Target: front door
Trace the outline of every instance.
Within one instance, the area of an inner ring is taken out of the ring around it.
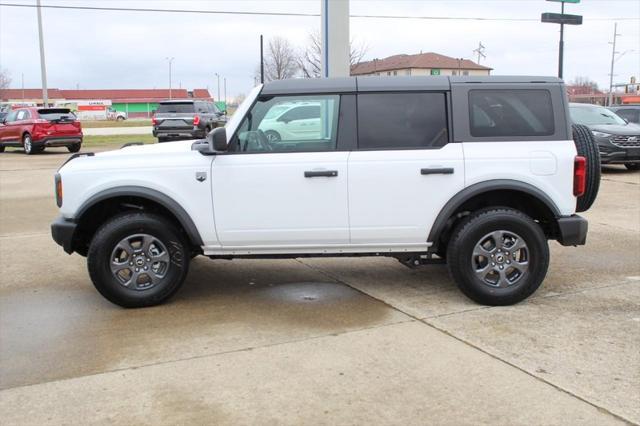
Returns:
[[[5,119],[4,124],[0,124],[0,142],[17,142],[19,138],[18,137],[19,122],[18,124],[17,119],[18,110],[14,110],[9,112]],[[21,111],[23,114],[25,113]]]
[[[216,232],[223,248],[243,250],[251,247],[305,250],[330,244],[346,245],[349,241],[347,181],[347,162],[349,153],[336,151],[339,95],[312,95],[306,96],[276,96],[258,100],[230,140],[229,153],[217,155],[212,164],[212,186]],[[299,103],[307,105],[311,102],[323,106],[323,114],[318,107],[318,119],[328,131],[307,135],[280,135],[279,139],[269,138],[265,135],[272,130],[267,124],[278,122],[269,118],[275,115],[272,109],[287,109]]]

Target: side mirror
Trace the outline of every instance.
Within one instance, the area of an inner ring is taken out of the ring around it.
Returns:
[[[222,152],[227,151],[228,147],[226,132],[226,128],[222,127],[217,127],[211,132],[207,136],[207,140],[209,147],[210,152]]]

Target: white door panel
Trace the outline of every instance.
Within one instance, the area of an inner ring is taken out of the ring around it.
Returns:
[[[213,204],[217,234],[222,246],[264,246],[338,244],[349,243],[347,192],[347,152],[268,153],[218,155],[212,165]],[[305,177],[305,171],[336,171],[337,175],[330,177]]]
[[[438,214],[447,201],[464,187],[464,164],[462,146],[458,143],[450,143],[439,149],[404,150],[390,151],[364,151],[352,152],[349,161],[349,213],[351,229],[351,242],[355,244],[366,243],[422,243],[426,242],[430,229]],[[451,174],[421,174],[422,169],[453,169]]]
[[[576,199],[573,195],[573,172],[576,149],[573,141],[558,141],[528,142],[516,141],[514,142],[468,142],[462,144],[466,163],[466,173],[465,186],[470,186],[480,182],[499,179],[509,179],[528,183],[546,193],[554,202],[563,215],[569,215],[575,213]]]

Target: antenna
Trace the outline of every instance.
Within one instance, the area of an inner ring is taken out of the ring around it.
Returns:
[[[477,54],[477,63],[480,64],[481,57],[482,58],[486,58],[486,56],[484,52],[485,50],[485,46],[481,43],[483,42],[479,42],[478,48],[472,51]]]

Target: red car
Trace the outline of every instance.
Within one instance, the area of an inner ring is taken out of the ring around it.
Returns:
[[[0,152],[4,151],[6,147],[22,147],[28,155],[41,152],[47,147],[66,147],[71,152],[78,152],[81,147],[83,136],[81,125],[74,114],[69,109],[61,108],[44,108],[30,107],[13,110],[0,122]]]

